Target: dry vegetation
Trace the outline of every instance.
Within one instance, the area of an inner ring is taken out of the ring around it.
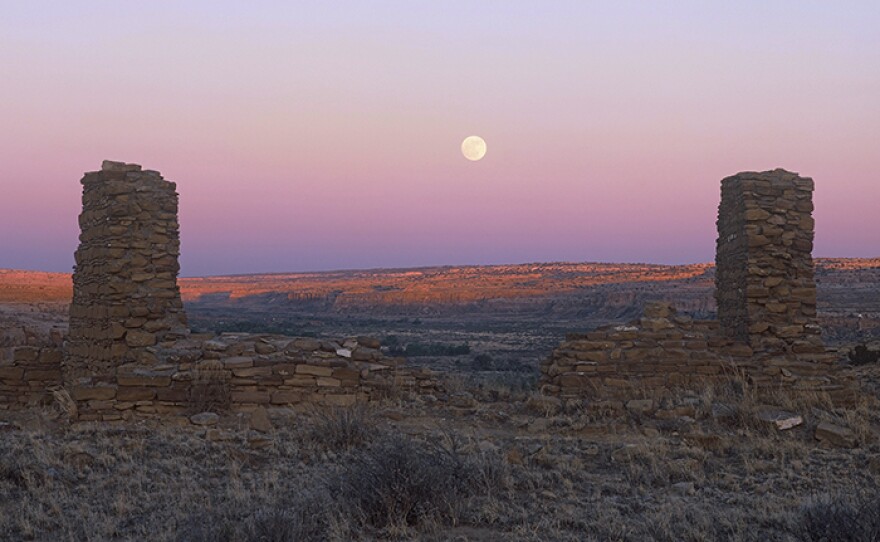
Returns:
[[[619,412],[600,403],[564,402],[534,394],[534,359],[522,352],[546,352],[562,330],[551,330],[540,336],[511,330],[511,321],[531,330],[539,318],[531,308],[530,319],[496,321],[498,326],[468,330],[456,314],[453,327],[435,327],[427,318],[400,331],[379,320],[375,328],[399,334],[402,342],[471,344],[471,353],[449,360],[448,396],[393,399],[379,405],[340,410],[272,411],[273,432],[252,431],[246,414],[226,413],[216,427],[196,427],[188,423],[98,425],[66,423],[62,406],[24,414],[0,411],[0,540],[282,541],[287,540],[607,540],[646,541],[756,540],[853,541],[880,540],[880,448],[876,432],[880,425],[880,368],[874,361],[857,367],[865,393],[856,409],[831,408],[821,397],[759,399],[740,379],[702,390],[680,390]],[[880,262],[829,262],[819,265],[821,284],[846,330],[856,309],[877,305],[867,293],[876,282]],[[833,447],[815,440],[815,428],[823,421],[851,428],[857,442],[854,448]],[[768,403],[803,416],[803,424],[783,432],[762,419]],[[41,298],[38,284],[17,276],[11,299],[37,301],[63,297],[61,290]],[[471,281],[475,292],[498,292],[510,287],[510,280],[475,274]],[[29,336],[11,312],[11,345]],[[689,284],[704,297],[712,281],[702,274]],[[863,338],[874,328],[866,315],[852,331]],[[47,334],[58,322],[34,319],[33,328]],[[632,305],[630,294],[608,298],[600,303]],[[849,278],[867,286],[852,294]],[[642,295],[656,295],[656,290],[633,286]],[[62,288],[69,275],[50,277]],[[523,292],[537,286],[522,276]],[[633,399],[650,398],[636,389]],[[222,406],[205,399],[205,408]],[[872,353],[880,344],[867,341]]]
[[[462,383],[442,405],[409,399],[347,409],[273,412],[274,431],[265,435],[249,429],[246,415],[227,414],[218,426],[200,429],[187,424],[67,425],[56,409],[30,414],[0,428],[0,538],[7,540],[162,540],[191,541],[376,540],[877,540],[880,512],[876,491],[880,480],[880,448],[874,436],[879,417],[874,399],[867,396],[857,409],[831,409],[820,397],[781,400],[775,405],[803,415],[803,425],[782,432],[759,418],[764,405],[736,378],[725,385],[694,392],[682,390],[654,402],[653,408],[613,414],[583,402],[564,403],[497,385],[471,389]],[[855,449],[829,447],[814,440],[814,427],[824,420],[851,427],[859,440]],[[867,380],[876,367],[863,369]]]

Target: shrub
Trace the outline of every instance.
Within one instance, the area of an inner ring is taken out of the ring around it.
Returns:
[[[438,343],[434,342],[430,343],[413,342],[402,347],[398,344],[389,348],[389,354],[393,356],[406,356],[410,357],[431,356],[453,356],[466,355],[470,353],[471,349],[468,343],[454,344]]]
[[[377,428],[373,411],[365,405],[358,404],[350,407],[316,408],[313,412],[312,424],[309,430],[309,436],[312,442],[316,443],[323,449],[337,452],[348,451],[361,446],[370,441],[375,435]]]
[[[859,344],[847,355],[851,363],[855,365],[861,365],[878,363],[880,360],[880,351],[875,351],[869,350],[865,344]]]
[[[328,515],[332,509],[332,504],[328,496],[322,492],[299,493],[290,499],[278,495],[275,501],[265,504],[253,502],[243,508],[239,503],[227,502],[218,508],[210,509],[187,519],[179,530],[179,542],[294,542],[327,540],[328,529]]]
[[[857,499],[842,497],[832,498],[826,497],[815,500],[802,507],[799,523],[796,534],[799,540],[806,542],[874,542],[880,540],[880,498],[876,497]]]
[[[474,357],[473,362],[473,367],[478,370],[490,370],[494,368],[493,358],[489,355],[484,353],[478,355]]]
[[[482,458],[481,462],[463,455],[454,441],[446,445],[421,442],[405,436],[393,435],[385,438],[355,455],[346,463],[336,479],[331,484],[331,493],[338,496],[340,508],[351,510],[358,523],[380,529],[403,529],[432,521],[457,520],[464,501],[469,497],[488,494],[494,485],[500,485],[505,467],[499,458]]]

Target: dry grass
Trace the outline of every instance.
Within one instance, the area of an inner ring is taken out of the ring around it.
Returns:
[[[363,407],[273,415],[277,431],[269,438],[257,438],[232,414],[221,428],[208,431],[187,426],[140,424],[120,426],[66,425],[59,411],[20,422],[24,429],[3,432],[0,442],[0,540],[155,540],[159,541],[426,540],[866,540],[880,485],[880,449],[874,436],[878,412],[867,399],[853,410],[833,409],[820,396],[776,405],[804,415],[805,424],[783,433],[754,417],[762,402],[742,383],[733,382],[664,399],[667,411],[685,405],[694,415],[672,420],[625,412],[600,414],[569,405],[558,408],[536,401],[478,403],[468,410],[419,403],[395,405],[407,415],[388,418],[379,410]],[[855,429],[861,446],[854,450],[822,448],[811,433],[818,421],[834,421]],[[850,538],[832,538],[818,525],[836,525],[834,534],[857,533]]]

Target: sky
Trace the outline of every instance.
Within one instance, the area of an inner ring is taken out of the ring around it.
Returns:
[[[82,173],[98,169],[103,159],[140,163],[179,185],[183,276],[360,268],[565,261],[686,263],[712,261],[720,180],[740,171],[784,168],[815,179],[816,257],[880,257],[880,2],[748,1],[415,1],[84,1],[0,0],[0,267],[69,272],[77,243]],[[487,141],[486,157],[474,163],[461,156],[460,141],[476,133]]]

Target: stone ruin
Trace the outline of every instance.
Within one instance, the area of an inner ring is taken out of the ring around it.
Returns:
[[[761,173],[745,172],[723,179],[717,225],[716,280],[717,320],[697,320],[678,314],[669,303],[648,303],[642,318],[628,325],[607,325],[590,332],[570,334],[542,365],[541,389],[546,394],[618,401],[640,395],[656,396],[677,388],[698,386],[714,379],[742,374],[763,393],[794,392],[825,393],[836,403],[851,403],[856,389],[851,378],[837,365],[838,355],[825,350],[816,320],[816,290],[811,252],[813,243],[813,180],[781,169]]]
[[[0,409],[19,408],[49,403],[59,397],[77,420],[117,420],[158,416],[192,414],[208,410],[251,411],[269,406],[294,408],[306,405],[349,405],[402,393],[435,393],[442,391],[432,370],[407,368],[403,359],[384,356],[376,339],[361,337],[335,341],[264,334],[196,334],[189,331],[177,283],[180,249],[176,186],[155,171],[143,170],[139,165],[105,161],[100,171],[84,174],[80,245],[77,251],[69,334],[62,349],[57,345],[14,347],[10,355],[0,357]]]
[[[336,341],[253,334],[196,334],[189,331],[177,284],[179,245],[176,186],[156,173],[132,164],[105,161],[100,171],[84,175],[80,245],[77,251],[69,334],[62,348],[55,344],[24,346],[0,352],[0,409],[21,408],[61,400],[78,420],[116,420],[222,410],[250,411],[269,406],[346,405],[378,399],[396,393],[442,393],[435,372],[409,369],[402,359],[383,356],[378,340],[362,337]],[[813,180],[782,170],[741,173],[723,180],[719,210],[716,267],[717,320],[694,320],[665,303],[649,303],[640,319],[627,325],[607,325],[590,332],[570,334],[541,366],[541,391],[546,394],[616,404],[634,397],[657,396],[734,375],[743,375],[763,393],[802,392],[827,394],[836,404],[853,403],[856,388],[850,375],[837,364],[837,355],[824,349],[816,319],[816,292],[811,254],[813,237],[812,200]]]
[[[177,281],[180,247],[176,185],[163,179],[157,171],[142,171],[139,165],[104,162],[101,171],[87,173],[81,181],[83,186],[80,245],[75,254],[73,299],[70,308],[69,328],[63,366],[66,382],[113,382],[118,365],[136,362],[142,365],[154,365],[159,361],[153,346],[188,336],[189,332]]]
[[[812,194],[814,181],[783,170],[761,173],[742,173],[722,180],[716,259],[716,296],[720,326],[727,336],[760,352],[783,355],[793,353],[822,354],[824,350],[816,317],[816,289],[812,256],[814,229]]]

